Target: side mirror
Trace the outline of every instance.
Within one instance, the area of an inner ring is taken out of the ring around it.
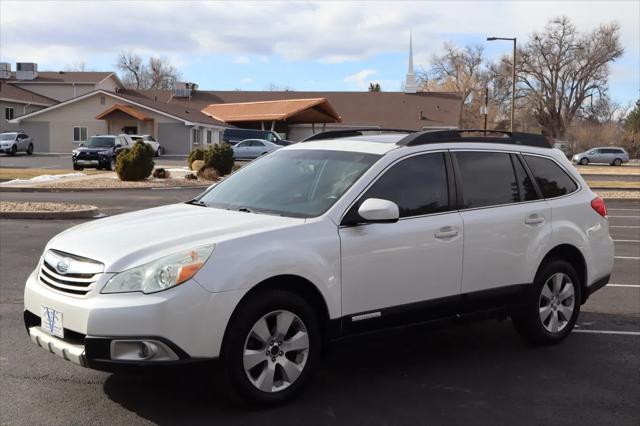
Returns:
[[[399,208],[394,202],[382,199],[373,198],[369,198],[362,203],[358,210],[360,216],[369,222],[380,223],[390,223],[397,222],[399,218]]]

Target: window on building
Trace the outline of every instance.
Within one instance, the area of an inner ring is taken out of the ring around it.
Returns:
[[[105,105],[106,103],[106,97],[104,96],[100,96],[100,103],[101,105]]]
[[[211,130],[207,130],[206,135],[206,141],[207,145],[211,145],[213,141],[212,131]]]
[[[464,208],[474,208],[513,203],[520,201],[519,185],[516,180],[510,156],[506,153],[488,152],[456,152],[455,156],[460,173]]]
[[[14,119],[14,108],[12,107],[5,107],[5,118],[7,121],[10,120]]]
[[[84,142],[87,138],[87,127],[84,127],[77,126],[73,127],[73,141],[76,142]]]
[[[197,144],[199,143],[198,138],[198,129],[196,128],[192,128],[191,131],[191,140],[193,144]]]
[[[525,159],[542,193],[545,198],[552,198],[568,194],[577,190],[578,186],[560,166],[550,159],[535,156],[525,155]]]

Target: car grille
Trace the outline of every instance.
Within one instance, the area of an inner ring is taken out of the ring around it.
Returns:
[[[104,270],[104,265],[98,262],[54,250],[49,250],[45,254],[40,266],[39,275],[40,282],[44,285],[61,292],[77,296],[84,296],[90,292],[94,284]]]

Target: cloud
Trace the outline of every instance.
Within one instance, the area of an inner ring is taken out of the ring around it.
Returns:
[[[244,84],[249,84],[254,82],[254,79],[250,77],[247,77],[240,79],[240,82]]]
[[[236,64],[247,64],[251,63],[251,61],[248,57],[244,56],[238,56],[232,61]]]
[[[344,82],[348,83],[360,89],[366,89],[371,81],[370,77],[378,73],[373,69],[365,69],[358,72],[348,76],[344,77]]]

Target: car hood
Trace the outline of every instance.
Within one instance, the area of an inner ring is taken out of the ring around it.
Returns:
[[[118,215],[85,223],[69,229],[53,238],[45,249],[53,249],[102,262],[105,266],[105,272],[119,272],[154,260],[166,255],[204,245],[218,243],[225,240],[286,227],[304,224],[304,219],[231,211],[214,208],[191,205],[183,203],[165,206]]]
[[[74,149],[79,152],[90,152],[90,153],[102,151],[111,151],[114,149],[112,148],[107,147],[101,148],[81,147]]]

